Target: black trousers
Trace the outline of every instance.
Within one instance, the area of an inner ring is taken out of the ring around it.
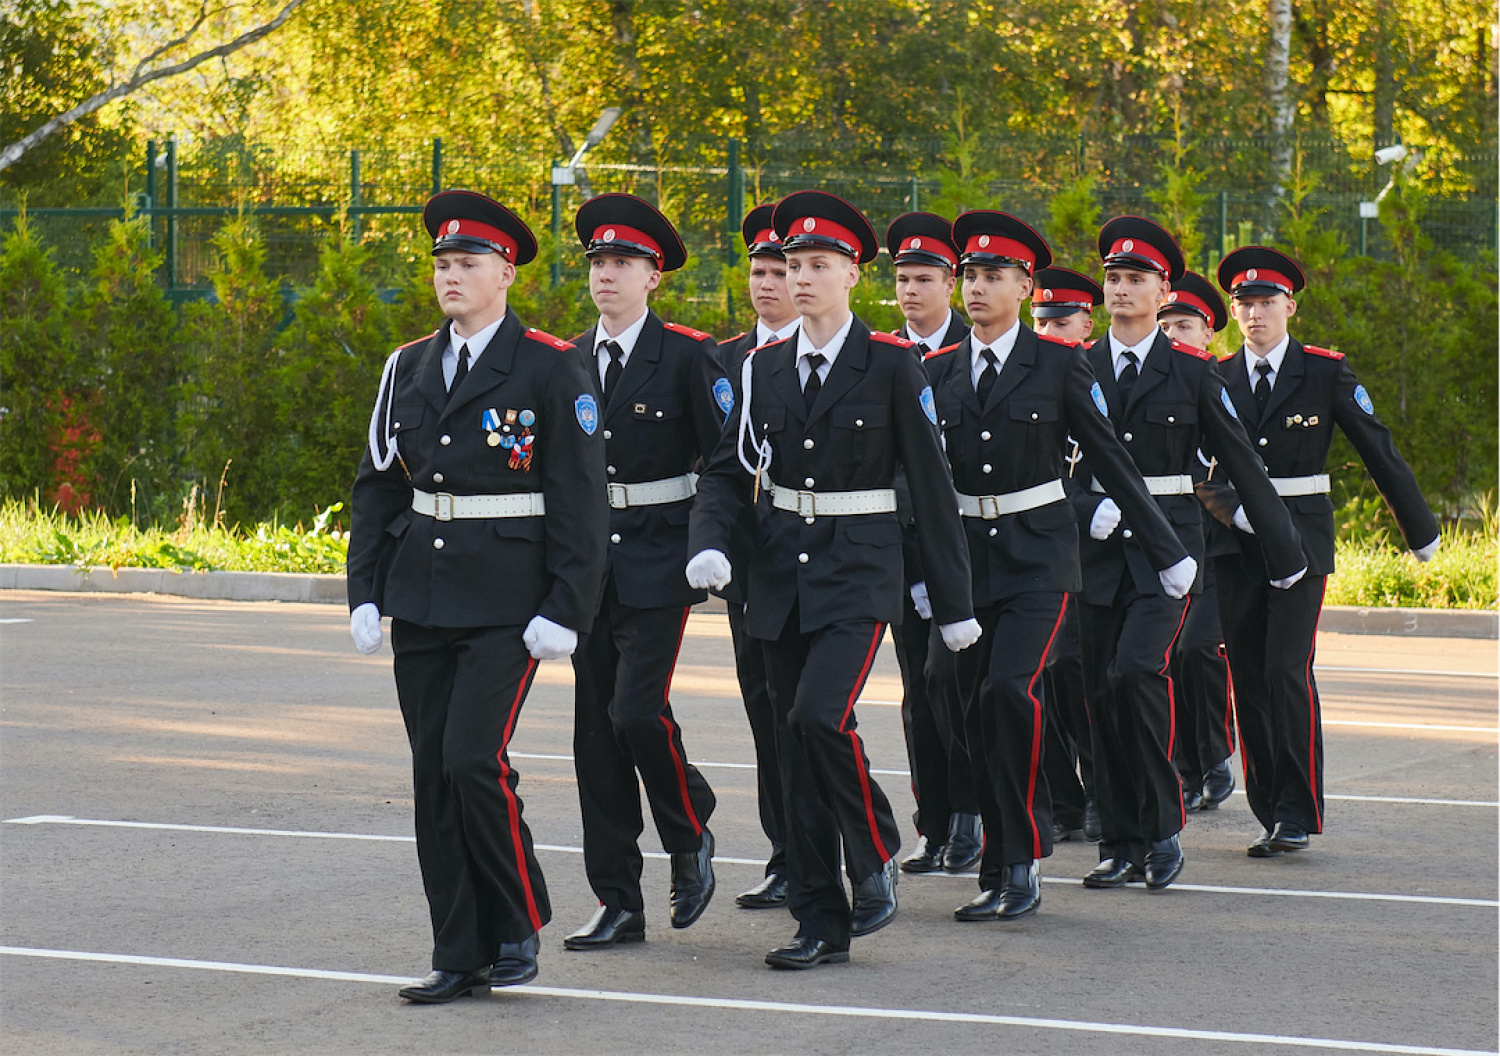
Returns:
[[[690,609],[638,609],[620,603],[611,577],[596,619],[574,656],[575,692],[574,754],[583,825],[584,861],[590,884],[601,903],[613,909],[640,910],[644,907],[640,883],[642,859],[638,841],[644,829],[639,787],[644,786],[663,849],[670,853],[698,850],[717,799],[707,783],[688,759],[669,699],[670,686]]]
[[[1203,590],[1194,598],[1173,653],[1172,674],[1177,695],[1175,749],[1174,760],[1186,788],[1198,789],[1208,769],[1231,758],[1235,747],[1233,699],[1219,611],[1217,580],[1210,563],[1205,570]]]
[[[735,655],[737,677],[754,744],[757,770],[757,802],[761,827],[772,848],[766,867],[766,875],[786,873],[785,831],[786,827],[780,761],[776,744],[776,721],[772,705],[762,642],[749,636],[745,629],[744,604],[727,602],[727,611]]]
[[[417,850],[434,933],[433,969],[469,971],[495,962],[501,943],[519,941],[537,932],[552,917],[549,898],[517,792],[518,775],[509,762],[508,747],[537,666],[523,643],[521,626],[461,629],[433,628],[393,619],[391,632],[397,693],[412,753]]]
[[[1086,701],[1079,629],[1078,601],[1071,597],[1061,627],[1048,656],[1044,676],[1047,728],[1044,753],[1044,768],[1051,796],[1053,819],[1072,830],[1083,827],[1087,800],[1095,798],[1093,767],[1093,747]]]
[[[919,834],[940,845],[947,837],[951,813],[978,813],[970,762],[963,735],[961,705],[958,696],[953,654],[942,645],[940,635],[931,621],[920,618],[908,594],[905,600],[902,625],[891,627],[903,684],[902,715],[913,796],[918,804],[914,823]]]
[[[1018,595],[975,611],[984,633],[979,646],[956,654],[967,741],[972,749],[985,836],[979,883],[982,890],[998,889],[1004,883],[1006,867],[1049,856],[1052,851],[1051,799],[1043,766],[1046,719],[1043,678],[1046,656],[1057,635],[1066,610],[1068,596],[1062,592],[1037,592]]]
[[[1309,575],[1286,591],[1270,587],[1263,570],[1248,569],[1238,556],[1216,559],[1221,614],[1238,718],[1247,799],[1258,820],[1267,829],[1284,820],[1315,834],[1323,830],[1324,790],[1323,753],[1320,703],[1313,671],[1316,634],[1327,578]]]
[[[1101,826],[1100,859],[1123,858],[1142,866],[1150,844],[1179,833],[1186,822],[1180,782],[1172,761],[1174,728],[1174,689],[1169,673],[1171,652],[1189,607],[1187,601],[1139,593],[1125,576],[1112,606],[1080,605],[1087,700],[1095,749],[1094,766]]]
[[[872,776],[863,741],[858,734],[854,706],[868,678],[886,627],[873,620],[841,621],[808,633],[800,632],[798,610],[794,607],[779,639],[763,642],[775,712],[787,819],[788,908],[799,924],[798,936],[812,936],[845,948],[848,944],[850,909],[840,874],[840,849],[849,875],[862,879],[882,868],[899,851],[899,834],[888,800]]]

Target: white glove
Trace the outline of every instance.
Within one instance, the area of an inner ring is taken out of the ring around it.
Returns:
[[[914,606],[920,618],[929,621],[932,617],[932,609],[925,581],[912,585],[909,592]]]
[[[945,645],[951,651],[956,653],[973,645],[979,640],[983,632],[977,619],[971,618],[959,622],[941,625],[939,629]]]
[[[1232,518],[1233,527],[1249,535],[1256,535],[1255,530],[1248,518],[1246,514],[1243,506],[1238,506],[1235,511]]]
[[[1165,593],[1173,599],[1181,599],[1188,594],[1196,578],[1198,563],[1189,555],[1169,568],[1158,573],[1160,583]]]
[[[381,624],[381,614],[375,603],[367,602],[359,605],[352,611],[350,619],[350,632],[356,646],[360,652],[367,655],[375,653],[380,647],[383,640]]]
[[[1106,497],[1098,504],[1092,518],[1089,529],[1090,538],[1100,541],[1108,539],[1121,521],[1121,511],[1113,499]]]
[[[529,623],[523,633],[523,641],[532,657],[538,660],[554,660],[569,657],[577,649],[578,633],[537,614]]]
[[[732,577],[732,568],[727,556],[721,551],[714,549],[699,551],[686,565],[686,578],[693,589],[705,589],[710,587],[721,589],[729,584]]]
[[[1285,590],[1289,589],[1302,579],[1303,579],[1307,572],[1307,568],[1305,565],[1301,570],[1286,578],[1270,580],[1271,586],[1277,589]]]
[[[1428,544],[1412,551],[1415,558],[1420,562],[1424,563],[1430,560],[1439,548],[1441,536],[1435,538]]]

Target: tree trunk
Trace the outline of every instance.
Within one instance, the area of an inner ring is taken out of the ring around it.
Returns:
[[[1396,86],[1391,23],[1394,17],[1389,0],[1381,0],[1376,9],[1376,27],[1373,104],[1373,131],[1374,147],[1379,148],[1393,143],[1396,139],[1395,120]]]
[[[1290,51],[1293,5],[1291,0],[1268,0],[1268,18],[1270,33],[1265,62],[1266,93],[1271,115],[1273,195],[1279,200],[1284,194],[1284,184],[1291,170],[1293,150],[1293,133],[1296,105],[1289,78]]]

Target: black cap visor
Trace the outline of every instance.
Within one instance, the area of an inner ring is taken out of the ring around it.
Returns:
[[[1087,313],[1091,311],[1091,306],[1072,304],[1044,304],[1033,301],[1032,308],[1033,318],[1047,319],[1064,317],[1072,314]]]
[[[954,266],[951,260],[939,254],[919,249],[908,249],[899,253],[893,260],[896,265],[920,265],[940,268],[952,274]]]
[[[617,238],[610,241],[592,240],[585,251],[585,256],[589,258],[600,255],[607,254],[649,258],[659,269],[661,262],[655,251],[645,245]]]
[[[499,253],[504,256],[504,251],[494,243],[468,235],[455,234],[444,236],[434,242],[431,253],[435,256],[444,251],[450,251],[474,254],[484,254]]]

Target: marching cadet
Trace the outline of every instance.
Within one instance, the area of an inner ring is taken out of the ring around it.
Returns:
[[[1231,795],[1236,785],[1231,762],[1235,743],[1233,702],[1219,616],[1217,581],[1212,560],[1203,563],[1201,589],[1187,615],[1173,653],[1172,676],[1176,692],[1175,761],[1183,784],[1184,806],[1187,811],[1215,809]],[[1190,270],[1171,284],[1171,291],[1157,312],[1158,327],[1170,338],[1190,347],[1207,349],[1214,333],[1224,330],[1229,318],[1222,298],[1207,279]],[[1209,479],[1212,471],[1200,461],[1193,471],[1195,483]],[[1205,520],[1205,539],[1212,529]]]
[[[1030,302],[1034,329],[1038,335],[1076,344],[1085,344],[1092,335],[1094,326],[1092,311],[1104,303],[1103,289],[1091,278],[1073,270],[1059,267],[1039,269],[1035,277],[1035,291]]]
[[[592,950],[645,939],[639,839],[644,827],[639,789],[643,784],[662,846],[671,856],[670,922],[674,928],[687,928],[699,918],[714,894],[713,836],[706,826],[717,802],[711,788],[688,759],[668,695],[691,606],[707,596],[682,581],[695,470],[713,450],[734,398],[720,367],[716,343],[706,334],[661,320],[646,304],[663,273],[683,266],[687,254],[672,224],[650,204],[629,194],[605,194],[582,205],[574,224],[589,261],[589,290],[600,315],[599,323],[575,340],[600,395],[610,521],[608,567],[596,616],[575,657],[575,764],[582,810],[585,869],[601,906],[587,925],[564,938],[568,950]]]
[[[761,883],[737,896],[736,904],[749,910],[785,906],[787,892],[785,837],[785,811],[775,737],[775,719],[771,704],[761,643],[746,633],[743,583],[734,578],[719,593],[725,598],[736,661],[736,672],[756,752],[758,809],[761,826],[772,848]],[[754,207],[742,222],[742,234],[749,258],[749,295],[758,319],[753,329],[719,344],[721,366],[732,382],[739,378],[743,363],[751,350],[795,334],[800,319],[787,288],[785,256],[771,221],[774,205],[769,203]],[[745,568],[754,545],[756,519],[753,507],[745,508],[736,527],[727,553],[733,567]]]
[[[897,464],[905,464],[918,516],[917,529],[933,613],[949,649],[970,646],[980,635],[969,604],[968,574],[953,488],[945,471],[931,391],[906,340],[869,331],[849,310],[849,292],[859,279],[859,264],[874,259],[879,245],[866,218],[848,202],[818,191],[793,193],[777,205],[772,218],[787,258],[788,284],[803,320],[796,337],[760,348],[745,362],[740,405],[702,479],[692,515],[686,576],[692,585],[722,587],[737,572],[745,579],[747,630],[763,642],[777,723],[787,817],[788,906],[799,925],[795,939],[765,957],[772,967],[796,969],[847,961],[850,937],[874,932],[895,918],[898,833],[888,801],[873,777],[853,712],[888,623],[900,618],[902,587],[901,533],[893,484]],[[733,526],[746,503],[758,507],[760,543],[743,569],[734,570],[725,554]],[[848,873],[856,877],[854,910],[845,896],[840,875],[840,845]]]
[[[1109,421],[1100,389],[1079,346],[1039,337],[1018,318],[1036,268],[1051,263],[1051,249],[1031,226],[1004,212],[974,211],[959,216],[952,228],[954,245],[962,247],[963,300],[974,329],[961,343],[926,357],[967,542],[976,614],[989,648],[967,650],[956,657],[967,744],[973,761],[985,836],[977,897],[953,911],[957,921],[1013,920],[1033,913],[1041,902],[1039,861],[1053,850],[1050,799],[1043,767],[1044,711],[1043,667],[1067,608],[1068,593],[1080,589],[1077,525],[1063,483],[1069,432],[1087,446],[1094,468],[1131,516],[1153,568],[1174,569],[1187,559],[1182,545],[1154,502]]]
[[[1101,821],[1100,864],[1082,879],[1087,888],[1113,888],[1144,877],[1149,889],[1164,889],[1181,873],[1184,859],[1178,835],[1185,822],[1181,785],[1172,762],[1173,696],[1168,666],[1203,552],[1203,526],[1190,475],[1200,449],[1218,459],[1243,486],[1249,514],[1267,544],[1267,574],[1288,587],[1306,571],[1299,539],[1245,435],[1208,352],[1174,342],[1156,326],[1155,312],[1184,268],[1180,248],[1166,231],[1143,217],[1118,217],[1105,224],[1098,238],[1110,328],[1087,352],[1115,429],[1190,556],[1159,576],[1142,548],[1138,523],[1124,519],[1118,501],[1098,476],[1087,444],[1068,486],[1088,538],[1079,540],[1083,575],[1081,630]]]
[[[1244,336],[1244,347],[1218,365],[1224,385],[1301,536],[1309,573],[1288,591],[1266,591],[1263,579],[1278,566],[1236,466],[1199,489],[1216,520],[1212,550],[1219,584],[1221,613],[1238,715],[1248,803],[1265,830],[1247,849],[1251,857],[1270,857],[1308,847],[1310,835],[1323,831],[1323,755],[1320,706],[1313,670],[1316,629],[1328,574],[1334,570],[1334,522],[1326,464],[1335,424],[1358,450],[1418,561],[1428,561],[1439,547],[1439,527],[1412,473],[1342,353],[1300,343],[1287,332],[1305,279],[1298,263],[1286,254],[1257,245],[1230,252],[1217,268],[1218,285],[1231,295],[1231,310]]]
[[[373,653],[381,646],[381,614],[390,615],[395,679],[413,758],[416,844],[434,932],[433,973],[399,992],[408,1001],[439,1004],[493,986],[524,984],[537,975],[537,933],[552,915],[507,750],[539,660],[567,658],[592,618],[604,569],[608,517],[597,401],[579,358],[569,344],[521,324],[506,301],[518,267],[534,259],[537,244],[527,226],[505,207],[473,191],[452,190],[429,199],[422,220],[433,241],[435,293],[447,321],[435,334],[397,349],[386,364],[353,494],[347,575],[352,635],[360,652]]]
[[[937,633],[930,623],[931,611],[923,578],[910,495],[903,471],[897,479],[907,589],[901,622],[891,626],[903,682],[902,714],[913,792],[917,802],[915,821],[919,838],[914,853],[902,860],[899,868],[908,873],[965,872],[978,862],[982,846],[981,822],[962,726],[952,654],[929,640]],[[951,223],[936,214],[913,212],[897,217],[888,228],[885,242],[895,265],[897,301],[906,323],[897,334],[911,341],[918,358],[962,339],[970,328],[951,306],[959,253],[951,243]]]

